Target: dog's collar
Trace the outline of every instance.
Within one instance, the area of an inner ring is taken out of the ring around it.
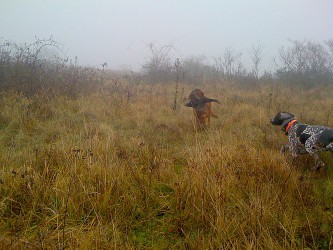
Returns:
[[[288,133],[288,131],[292,125],[296,122],[298,121],[295,119],[294,119],[290,121],[287,125],[285,129],[285,132]]]

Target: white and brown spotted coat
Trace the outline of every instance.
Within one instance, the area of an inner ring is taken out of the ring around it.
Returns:
[[[315,125],[302,124],[297,121],[292,124],[286,132],[286,127],[288,127],[288,124],[294,120],[296,120],[293,115],[287,112],[279,112],[271,121],[273,125],[282,125],[282,129],[288,136],[288,143],[282,146],[281,151],[284,152],[288,149],[294,158],[301,154],[305,154],[307,153],[314,157],[316,164],[315,169],[319,168],[325,165],[319,157],[318,152],[326,150],[333,152],[333,129],[327,127]]]

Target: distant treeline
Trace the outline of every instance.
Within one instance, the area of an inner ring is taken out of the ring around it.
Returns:
[[[181,60],[179,65],[175,66],[177,59],[170,56],[170,51],[174,48],[170,45],[157,48],[152,44],[149,45],[151,55],[143,65],[141,71],[136,73],[130,71],[130,82],[137,81],[151,83],[168,83],[177,80],[192,84],[229,81],[242,84],[247,84],[271,81],[275,81],[281,83],[308,86],[315,86],[321,84],[333,84],[333,39],[322,43],[307,41],[290,41],[289,46],[280,48],[279,53],[275,60],[276,69],[259,74],[264,68],[262,64],[263,50],[262,46],[253,46],[249,51],[253,65],[250,69],[246,68],[242,62],[241,53],[229,48],[224,50],[222,55],[212,59],[211,63],[207,63],[204,57],[192,57]],[[124,73],[118,74],[111,73],[107,69],[107,63],[101,64],[99,68],[81,67],[76,59],[70,59],[64,54],[63,46],[52,38],[46,39],[38,39],[32,44],[19,45],[13,42],[5,41],[0,44],[0,90],[13,90],[18,91],[25,95],[33,95],[41,91],[46,91],[51,94],[64,95],[74,97],[79,94],[90,93],[100,88],[106,80],[111,80],[116,85],[121,82],[120,78],[124,77],[128,79],[128,74]],[[52,51],[48,56],[47,51]]]
[[[291,41],[289,46],[280,48],[278,56],[274,59],[275,69],[271,71],[265,71],[261,74],[258,73],[266,67],[262,65],[263,53],[263,47],[259,45],[251,47],[249,51],[252,63],[252,67],[248,70],[241,61],[242,53],[229,48],[225,49],[223,55],[212,59],[213,63],[206,63],[204,57],[193,57],[183,60],[181,64],[183,80],[190,83],[208,82],[231,81],[246,84],[246,83],[270,80],[288,84],[300,84],[306,86],[314,86],[320,84],[333,84],[333,40],[322,43],[304,40],[306,41]],[[148,82],[167,82],[174,80],[174,66],[169,56],[170,46],[167,46],[157,49],[150,45],[151,57],[143,66],[143,72]]]

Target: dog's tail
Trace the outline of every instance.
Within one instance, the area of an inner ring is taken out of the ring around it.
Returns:
[[[324,146],[325,146],[327,150],[333,152],[333,129],[329,129],[324,131],[323,131],[318,139],[318,142]]]
[[[333,153],[333,142],[331,143],[327,146],[326,147],[327,150]]]

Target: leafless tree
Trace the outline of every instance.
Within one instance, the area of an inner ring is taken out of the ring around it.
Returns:
[[[240,59],[241,59],[242,53],[237,53],[234,49],[230,48],[226,48],[223,55],[216,58],[214,58],[215,64],[216,69],[225,77],[228,79],[236,78],[244,75],[246,71],[245,68]]]
[[[252,74],[254,77],[254,78],[258,80],[259,74],[259,66],[262,61],[263,57],[263,46],[260,44],[256,44],[258,45],[252,45],[251,49],[249,51],[250,56],[253,64],[252,67]]]

